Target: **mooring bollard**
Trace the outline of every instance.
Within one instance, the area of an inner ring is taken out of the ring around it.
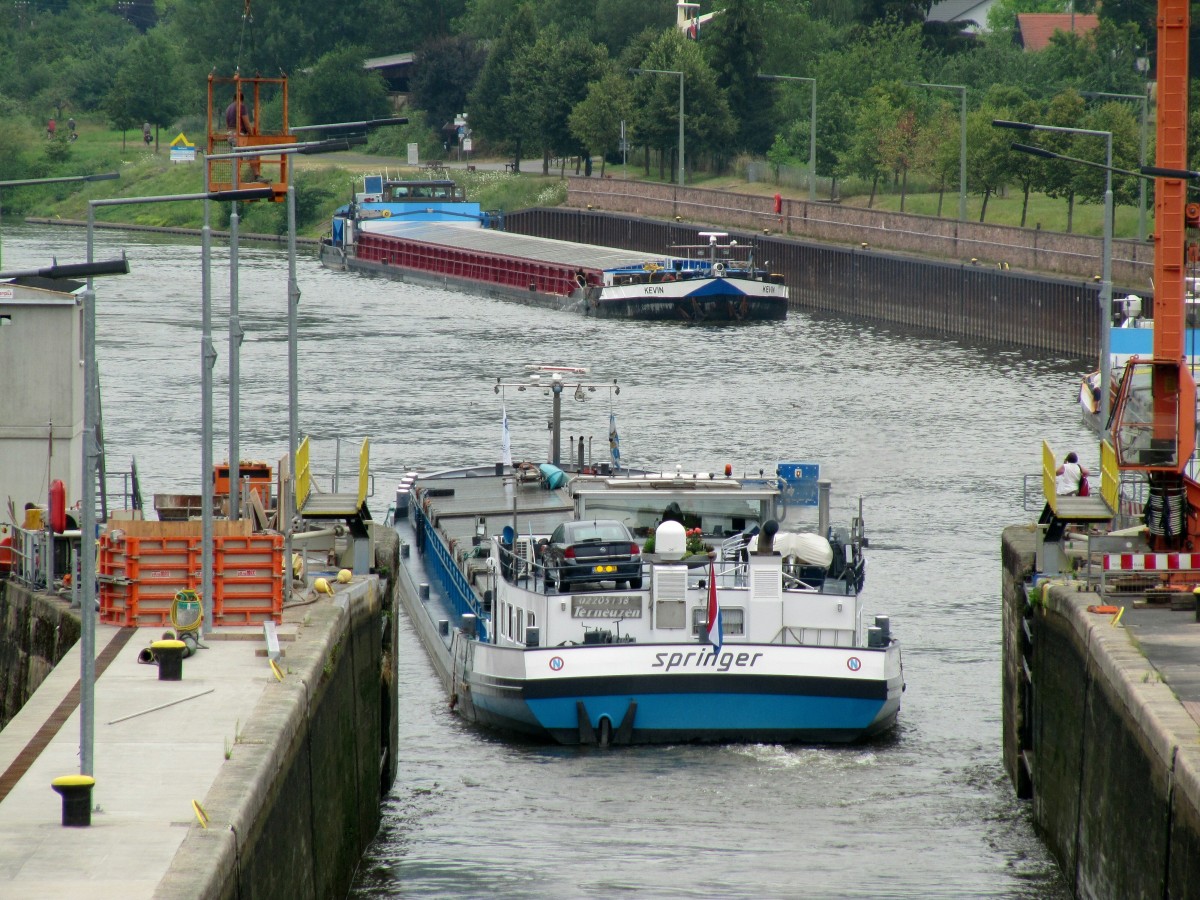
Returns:
[[[91,801],[92,791],[95,781],[91,776],[81,775],[71,775],[55,778],[52,782],[52,788],[62,796],[62,827],[90,827],[92,805]]]
[[[158,680],[165,681],[178,681],[182,679],[182,662],[185,645],[183,641],[177,640],[160,640],[152,643],[151,648],[159,667]]]

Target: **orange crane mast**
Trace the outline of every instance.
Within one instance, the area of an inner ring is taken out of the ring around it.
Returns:
[[[1185,231],[1200,218],[1200,207],[1186,204],[1186,179],[1182,177],[1158,177],[1155,192],[1154,329],[1153,360],[1133,359],[1126,368],[1114,407],[1112,432],[1117,462],[1123,471],[1145,471],[1149,482],[1146,517],[1152,547],[1157,551],[1200,548],[1200,483],[1184,474],[1196,446],[1196,388],[1184,354],[1185,326]],[[1187,169],[1188,69],[1189,0],[1159,0],[1157,25],[1158,43],[1157,168],[1182,172]]]

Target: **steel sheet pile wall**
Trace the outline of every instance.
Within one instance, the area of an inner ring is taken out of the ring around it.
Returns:
[[[827,246],[784,237],[731,232],[733,239],[757,243],[756,259],[773,271],[783,273],[791,293],[791,308],[822,311],[927,329],[942,336],[1015,346],[1066,355],[1093,357],[1099,354],[1098,284],[1092,282],[1048,278],[967,264],[934,262],[864,249]],[[508,231],[646,252],[666,252],[674,244],[695,244],[706,227],[629,217],[593,211],[560,209],[531,209],[505,216]]]

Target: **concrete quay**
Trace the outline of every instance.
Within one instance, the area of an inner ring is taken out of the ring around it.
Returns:
[[[1036,538],[1031,526],[1013,526],[1003,533],[1003,749],[1005,766],[1020,796],[1031,799],[1034,822],[1077,895],[1085,898],[1200,897],[1200,664],[1200,624],[1194,611],[1151,606],[1109,593],[1103,600],[1082,580],[1057,577],[1032,588]],[[1088,606],[1117,605],[1121,615],[1089,611]]]
[[[97,626],[93,809],[90,827],[63,827],[61,798],[50,787],[54,777],[79,773],[78,642],[58,662],[0,734],[0,897],[213,898],[248,896],[324,897],[345,895],[361,855],[378,830],[380,797],[391,786],[395,770],[395,668],[390,581],[367,575],[338,586],[333,597],[318,595],[286,607],[280,637],[279,679],[269,664],[261,627],[215,628],[204,649],[184,661],[181,681],[159,681],[157,665],[138,664],[138,653],[162,636],[163,629]],[[11,583],[0,587],[10,608],[34,597]],[[20,638],[0,632],[0,643]]]

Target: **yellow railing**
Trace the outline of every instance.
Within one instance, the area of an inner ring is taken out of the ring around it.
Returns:
[[[1110,509],[1114,511],[1118,510],[1121,475],[1114,447],[1107,439],[1101,442],[1101,495]]]
[[[311,474],[310,461],[309,438],[305,437],[297,450],[295,462],[296,478],[296,495],[297,509],[302,510],[311,490]]]
[[[1101,478],[1100,495],[1111,511],[1118,509],[1121,474],[1114,447],[1107,439],[1100,444],[1100,472]],[[1046,501],[1053,512],[1057,515],[1058,497],[1056,487],[1056,474],[1057,466],[1055,454],[1047,441],[1043,440],[1042,449],[1042,470],[1043,490]]]
[[[1056,515],[1058,498],[1056,487],[1056,470],[1057,466],[1055,456],[1048,442],[1043,439],[1042,450],[1042,467],[1043,489],[1046,502]]]
[[[364,439],[360,452],[359,473],[359,480],[357,498],[357,508],[361,510],[365,502],[368,491],[369,449],[369,439]]]

